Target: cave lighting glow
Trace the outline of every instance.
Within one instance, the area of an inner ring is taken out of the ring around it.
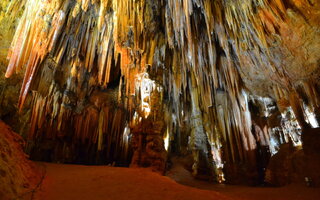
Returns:
[[[140,73],[142,74],[138,74],[136,80],[136,89],[140,90],[141,106],[141,110],[144,114],[144,116],[146,119],[149,115],[151,111],[150,101],[150,97],[152,92],[156,86],[155,82],[149,78],[149,74],[147,73]]]

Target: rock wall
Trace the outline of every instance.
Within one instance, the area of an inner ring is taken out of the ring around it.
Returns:
[[[12,131],[10,127],[5,124],[4,122],[0,121],[0,199],[21,199],[28,198],[32,196],[34,191],[38,186],[41,180],[43,173],[41,169],[35,164],[28,160],[28,156],[23,152],[23,146],[25,143],[22,137]]]
[[[20,120],[15,120],[20,118],[17,112],[17,108],[18,98],[20,90],[23,77],[23,71],[14,75],[13,79],[6,79],[4,75],[5,74],[8,63],[7,57],[11,42],[14,35],[15,29],[16,24],[18,19],[14,18],[13,15],[18,17],[21,13],[19,4],[15,9],[12,8],[14,3],[10,4],[11,1],[5,0],[1,1],[0,8],[0,44],[1,42],[0,49],[0,118],[10,124],[15,130],[15,131],[19,132]]]
[[[1,106],[8,110],[1,117],[13,122],[18,108],[21,133],[27,140],[27,152],[35,159],[62,162],[92,163],[128,165],[132,157],[132,166],[151,166],[160,171],[164,171],[169,153],[193,156],[193,174],[197,177],[211,176],[217,181],[255,183],[262,182],[268,160],[278,149],[280,144],[292,142],[296,146],[308,143],[302,136],[319,124],[319,64],[320,56],[319,13],[320,5],[318,1],[302,0],[262,0],[256,1],[212,0],[156,0],[127,1],[107,0],[73,0],[63,1],[19,0],[11,2],[10,10],[17,10],[12,16],[21,14],[8,55],[8,65],[5,76],[19,82],[16,72],[24,72],[20,95],[16,107],[10,105],[16,86],[3,96]]]

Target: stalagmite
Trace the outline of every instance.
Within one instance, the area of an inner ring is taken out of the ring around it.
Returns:
[[[214,176],[217,181],[238,179],[242,176],[252,180],[257,172],[259,152],[271,149],[274,154],[280,145],[292,141],[296,145],[301,144],[300,129],[309,129],[309,114],[313,112],[320,125],[318,69],[320,56],[319,49],[320,36],[318,32],[319,3],[314,1],[274,0],[157,0],[126,0],[65,0],[47,1],[39,0],[13,0],[8,9],[18,16],[17,6],[24,8],[8,54],[7,78],[20,71],[24,73],[18,105],[21,113],[30,111],[29,149],[37,149],[42,143],[51,142],[54,161],[68,162],[113,163],[120,165],[149,166],[164,173],[168,156],[174,148],[170,143],[179,143],[175,153],[192,153],[194,161],[194,175],[199,177],[203,174]],[[74,155],[72,159],[67,151]],[[254,113],[253,108],[260,112]]]

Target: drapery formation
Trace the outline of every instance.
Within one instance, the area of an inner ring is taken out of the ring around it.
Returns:
[[[301,143],[300,128],[310,128],[312,112],[319,119],[318,67],[320,58],[319,5],[318,1],[302,0],[239,0],[129,0],[125,1],[111,0],[26,0],[11,2],[24,6],[24,13],[19,21],[9,54],[9,63],[6,78],[24,67],[25,73],[18,105],[21,110],[29,95],[32,109],[29,138],[33,145],[39,145],[46,140],[55,141],[55,155],[62,151],[64,161],[72,161],[74,155],[84,144],[94,158],[107,156],[109,162],[118,161],[127,164],[129,147],[132,143],[133,164],[155,167],[164,171],[166,158],[164,143],[168,143],[168,151],[182,152],[185,147],[193,153],[193,171],[196,176],[213,175],[222,180],[222,166],[227,177],[233,177],[243,173],[248,177],[256,175],[248,172],[257,169],[257,148],[268,147],[266,151],[291,139],[297,144]],[[273,123],[271,116],[279,111],[283,113],[282,122]],[[259,113],[252,114],[251,104],[258,108]],[[268,119],[264,122],[259,121],[262,116]],[[175,143],[174,151],[169,143]],[[261,97],[269,97],[268,101]]]

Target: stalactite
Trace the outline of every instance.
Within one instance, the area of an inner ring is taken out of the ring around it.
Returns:
[[[298,96],[295,74],[290,73],[290,62],[301,52],[296,53],[296,47],[300,45],[299,35],[290,30],[294,19],[299,20],[308,28],[317,23],[313,18],[306,19],[289,6],[299,9],[303,7],[312,12],[309,1],[292,1],[288,4],[282,0],[240,0],[182,0],[152,1],[148,0],[134,1],[103,0],[99,1],[80,0],[54,1],[26,0],[19,3],[26,8],[17,27],[8,56],[9,62],[5,77],[9,77],[15,72],[25,67],[25,75],[20,94],[19,105],[21,111],[30,91],[33,90],[30,137],[39,137],[40,132],[46,133],[45,127],[57,127],[48,134],[51,138],[60,137],[69,137],[81,143],[89,143],[94,146],[96,152],[107,151],[110,158],[120,156],[110,153],[119,151],[123,159],[128,155],[130,138],[134,140],[136,163],[144,162],[141,156],[144,152],[153,162],[165,162],[165,149],[161,147],[153,148],[152,144],[163,145],[159,140],[171,140],[174,131],[172,125],[163,123],[173,123],[180,127],[184,118],[190,118],[191,135],[194,141],[199,137],[204,145],[201,150],[210,156],[208,166],[214,160],[218,168],[222,168],[223,159],[236,170],[241,168],[240,163],[251,167],[255,165],[254,153],[257,149],[257,145],[270,146],[274,127],[259,127],[259,142],[251,129],[253,125],[248,104],[250,92],[247,82],[251,82],[247,76],[254,70],[268,78],[272,84],[266,90],[271,91],[268,95],[274,99],[280,112],[284,114],[290,106],[301,127],[307,127],[303,105]],[[316,83],[304,82],[303,86],[313,112],[319,109],[318,95]],[[46,80],[40,73],[49,59],[56,64],[52,68],[53,80]],[[320,57],[313,50],[310,55],[314,57],[308,64],[313,67]],[[36,85],[36,81],[52,82],[48,90]],[[307,56],[309,50],[317,48],[317,44],[312,44],[300,57]],[[13,1],[9,9],[15,12],[18,1]],[[198,153],[197,148],[194,152],[196,162],[200,162]],[[287,56],[293,56],[284,62],[278,61]],[[158,163],[157,168],[164,170],[163,163]],[[312,36],[320,38],[312,28]],[[166,111],[170,113],[164,117],[160,114]],[[50,124],[45,124],[44,119],[50,119]],[[149,126],[160,126],[152,131]],[[66,133],[70,129],[74,129],[72,133]],[[295,41],[291,45],[290,38]]]
[[[192,131],[191,129],[190,147],[193,153],[194,163],[192,168],[194,176],[200,176],[207,175],[212,176],[213,172],[212,165],[213,165],[213,161],[210,148],[208,148],[209,143],[206,135],[204,127],[201,113],[199,105],[199,92],[197,88],[196,80],[194,75],[191,75],[190,86],[192,114],[191,115],[192,119],[191,123]]]

